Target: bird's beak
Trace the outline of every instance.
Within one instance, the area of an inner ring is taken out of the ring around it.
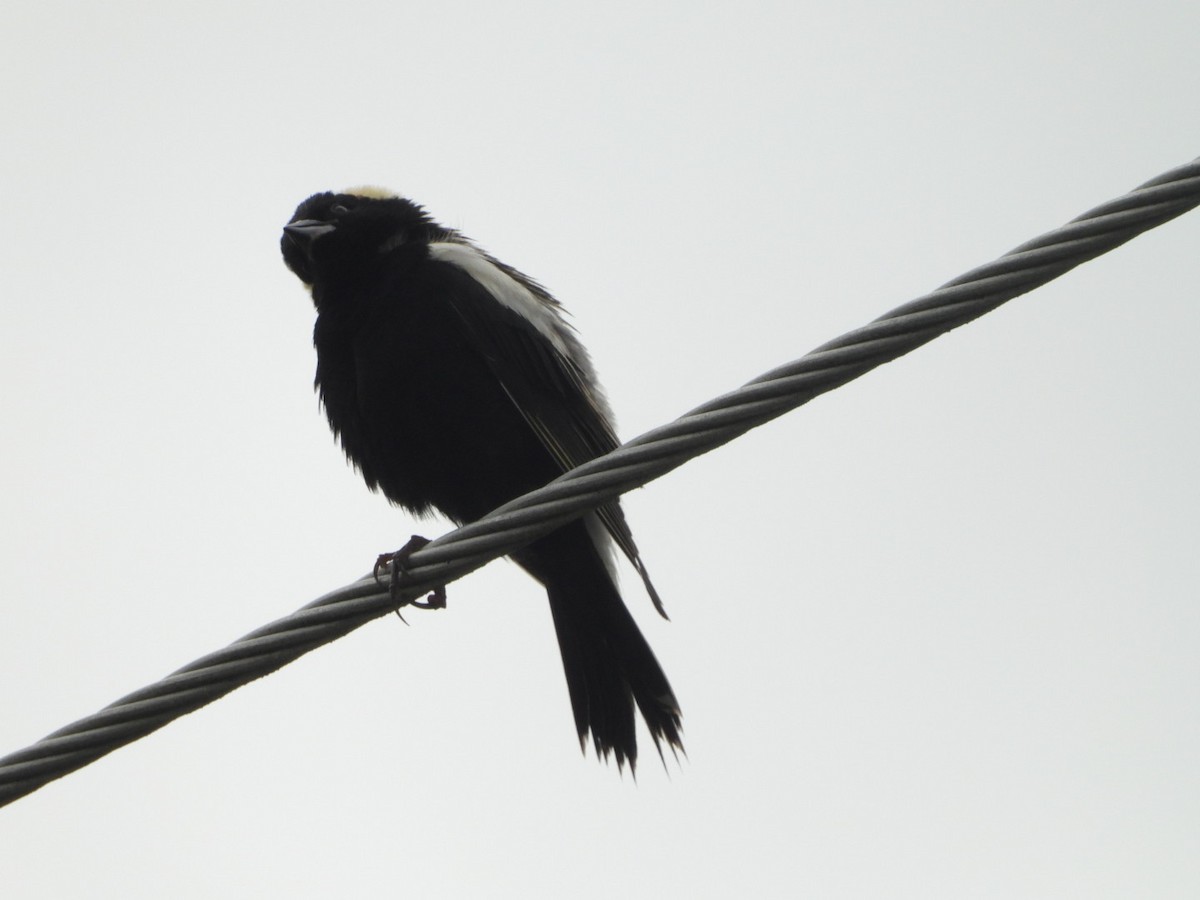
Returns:
[[[311,219],[293,221],[284,226],[284,232],[298,243],[304,245],[310,244],[317,238],[323,235],[334,231],[336,226],[330,223]]]

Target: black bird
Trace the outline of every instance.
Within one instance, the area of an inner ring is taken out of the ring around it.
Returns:
[[[340,193],[319,193],[300,203],[281,240],[284,262],[309,287],[317,313],[314,336],[317,359],[316,386],[332,430],[369,487],[417,515],[437,510],[458,524],[474,521],[489,511],[618,446],[610,410],[600,390],[590,359],[555,299],[532,279],[491,257],[457,231],[437,224],[418,204],[377,189],[363,188]],[[619,595],[613,565],[613,541],[633,563],[660,614],[664,610],[644,567],[619,503],[615,501],[519,550],[512,558],[547,589],[581,748],[590,730],[597,756],[636,766],[635,703],[661,755],[663,740],[674,751],[681,748],[679,707],[665,674]]]

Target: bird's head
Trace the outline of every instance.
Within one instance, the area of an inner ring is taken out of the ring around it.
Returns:
[[[285,263],[305,284],[312,285],[323,278],[371,271],[382,258],[403,247],[425,244],[440,237],[446,231],[432,221],[420,206],[404,198],[376,188],[355,188],[340,193],[326,192],[315,194],[301,203],[283,230],[281,247]]]

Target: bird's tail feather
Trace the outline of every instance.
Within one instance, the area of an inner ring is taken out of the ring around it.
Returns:
[[[637,757],[635,708],[640,711],[661,758],[664,742],[674,754],[682,749],[680,708],[668,681],[650,647],[624,603],[600,555],[579,521],[533,544],[516,557],[519,562],[546,585],[580,743],[585,746],[589,731],[598,757],[605,758],[612,754],[621,768],[627,760],[633,770]]]

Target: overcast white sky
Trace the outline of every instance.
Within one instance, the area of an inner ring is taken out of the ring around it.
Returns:
[[[2,33],[0,441],[0,755],[17,749],[365,572],[377,553],[445,523],[416,523],[367,491],[340,458],[312,394],[311,304],[278,257],[278,229],[313,191],[374,182],[405,192],[550,288],[571,309],[631,438],[1200,153],[1200,5],[1186,2],[662,3],[23,3],[7,8]],[[674,621],[660,622],[631,576],[626,592],[684,705],[688,760],[666,772],[648,757],[636,782],[579,755],[544,594],[511,564],[497,563],[451,586],[448,612],[382,620],[0,811],[0,891],[6,898],[423,896],[450,897],[1194,898],[1200,891],[1200,500],[1196,403],[1200,214],[1191,214],[627,497],[629,519]]]

